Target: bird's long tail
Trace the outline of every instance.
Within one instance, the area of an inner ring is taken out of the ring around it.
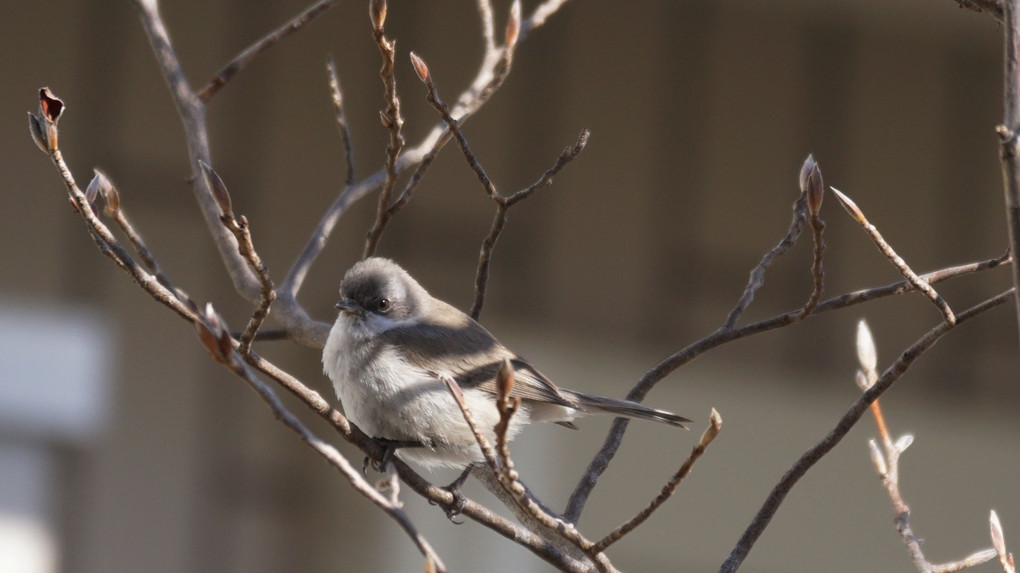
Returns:
[[[615,399],[560,389],[561,393],[569,395],[577,400],[577,409],[586,412],[603,412],[625,417],[656,421],[688,429],[685,423],[691,423],[691,420],[670,412],[649,407],[632,401]]]

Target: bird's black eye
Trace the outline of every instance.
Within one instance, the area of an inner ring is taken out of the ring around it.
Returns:
[[[391,304],[389,300],[390,299],[382,298],[377,301],[377,310],[384,313],[390,310]]]

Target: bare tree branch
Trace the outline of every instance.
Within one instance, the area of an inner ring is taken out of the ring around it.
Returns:
[[[249,303],[258,304],[261,297],[261,286],[246,262],[239,254],[236,239],[219,221],[219,209],[200,168],[199,160],[212,166],[205,115],[205,105],[191,89],[182,70],[159,11],[157,0],[134,0],[140,14],[142,23],[174,101],[178,114],[182,120],[192,173],[191,174],[192,187],[207,227],[237,291]]]
[[[627,395],[627,399],[639,401],[660,381],[680,367],[714,348],[733,341],[767,331],[784,327],[800,320],[802,315],[801,310],[795,310],[735,329],[720,328],[711,334],[679,350],[656,365],[641,378]],[[593,459],[570,497],[564,514],[566,519],[576,522],[600,476],[604,473],[619,447],[629,422],[624,419],[617,419],[613,423],[604,443]],[[898,295],[913,291],[917,287],[905,280],[884,286],[856,291],[828,299],[817,306],[812,316],[888,296]],[[1010,260],[1009,252],[996,258],[942,269],[921,275],[927,283],[933,284],[952,278],[998,267]]]
[[[329,85],[336,121],[344,148],[346,174],[345,179],[345,186],[353,185],[355,178],[355,167],[353,153],[353,146],[350,131],[343,104],[343,98],[338,75],[332,56],[327,59],[327,70],[329,78]]]
[[[642,524],[657,509],[671,497],[681,482],[690,472],[693,468],[693,464],[704,454],[708,447],[721,430],[722,420],[717,411],[713,408],[710,415],[710,424],[689,456],[683,463],[678,470],[667,482],[663,487],[659,495],[644,509],[631,519],[616,528],[595,544],[592,550],[603,551]]]
[[[786,236],[774,247],[765,254],[757,266],[751,271],[749,280],[741,297],[736,305],[729,314],[722,328],[726,330],[732,330],[742,314],[752,302],[757,291],[764,283],[764,276],[775,260],[795,244],[802,232],[806,218],[806,193],[802,192],[793,205],[793,218]]]
[[[925,281],[916,274],[903,259],[899,256],[882,236],[876,227],[868,221],[858,206],[848,197],[835,188],[832,188],[841,204],[862,227],[883,255],[899,270],[902,275],[929,298],[942,314],[947,322],[952,323],[956,320],[953,312],[946,301]]]
[[[489,234],[483,241],[476,273],[474,302],[470,313],[471,317],[477,320],[484,305],[492,254],[498,239],[505,225],[509,208],[529,196],[538,189],[548,186],[552,181],[554,176],[568,163],[577,157],[584,149],[590,134],[589,129],[583,129],[574,145],[564,149],[554,165],[542,175],[538,181],[528,187],[508,196],[499,192],[472,151],[460,127],[459,122],[452,116],[448,107],[439,96],[436,84],[424,60],[412,53],[412,62],[419,77],[427,89],[427,100],[439,114],[456,140],[465,158],[489,197],[497,206]]]
[[[267,268],[255,250],[247,219],[242,215],[238,221],[232,210],[230,196],[225,184],[217,173],[204,162],[199,161],[203,174],[213,192],[221,211],[221,222],[235,237],[238,244],[239,253],[257,277],[261,288],[260,300],[239,340],[239,352],[243,355],[251,352],[251,346],[262,324],[269,314],[270,308],[276,297],[275,289]]]
[[[1006,216],[1008,221],[1009,245],[1014,255],[1012,267],[1013,284],[1020,292],[1020,219],[1020,145],[1017,140],[1020,136],[1020,6],[1016,0],[1000,0],[1003,9],[1004,83],[1004,123],[996,129],[1000,137],[1000,156],[1003,178]],[[1020,330],[1020,296],[1015,305],[1018,328]]]
[[[880,401],[876,398],[870,406],[881,440],[881,448],[874,439],[868,442],[873,464],[892,503],[896,514],[895,523],[901,538],[917,570],[921,573],[931,573],[935,571],[958,571],[991,560],[996,554],[993,549],[983,550],[959,561],[938,565],[934,565],[927,560],[921,546],[921,540],[915,536],[909,523],[910,511],[902,497],[899,487],[899,458],[913,442],[913,435],[905,434],[894,442],[890,435],[880,405]],[[878,379],[876,348],[872,334],[865,321],[861,320],[858,325],[857,340],[856,346],[860,367],[856,375],[858,386],[864,391],[870,389]]]
[[[929,349],[943,336],[961,323],[1001,304],[1009,302],[1014,296],[1014,288],[957,314],[955,323],[944,321],[929,331],[904,351],[893,364],[886,369],[871,388],[861,395],[825,437],[801,456],[786,473],[773,489],[760,509],[720,569],[720,573],[731,573],[737,570],[792,488],[809,469],[837,445],[857,422],[873,401],[883,394],[906,372],[916,359]]]
[[[198,98],[204,103],[208,102],[230,79],[249,64],[262,53],[274,46],[282,39],[299,30],[316,18],[327,11],[339,2],[339,0],[320,0],[282,26],[248,47],[240,53],[217,73],[198,94]]]
[[[390,138],[386,147],[385,178],[378,199],[376,222],[368,233],[362,257],[366,258],[373,255],[391,214],[389,209],[390,198],[398,176],[397,161],[406,141],[402,134],[403,119],[400,108],[400,102],[397,92],[394,70],[396,52],[395,41],[390,40],[385,36],[384,27],[386,12],[386,0],[371,0],[370,7],[373,23],[373,36],[384,60],[379,74],[384,85],[386,109],[379,114]]]

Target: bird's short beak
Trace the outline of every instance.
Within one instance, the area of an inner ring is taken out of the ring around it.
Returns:
[[[360,306],[350,299],[344,299],[336,303],[335,307],[343,313],[361,315],[364,313]]]

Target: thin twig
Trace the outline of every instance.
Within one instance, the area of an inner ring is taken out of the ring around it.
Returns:
[[[235,75],[249,64],[262,53],[272,47],[278,42],[289,35],[298,31],[339,2],[339,0],[320,0],[279,28],[268,34],[242,51],[230,62],[221,69],[206,85],[197,95],[202,102],[207,102]]]
[[[373,22],[373,37],[384,60],[379,73],[384,86],[384,95],[386,103],[386,109],[380,113],[381,120],[388,133],[388,143],[386,148],[385,177],[378,199],[376,220],[367,235],[362,257],[366,258],[374,254],[384,230],[392,214],[389,209],[391,195],[399,174],[397,163],[406,142],[402,134],[403,121],[394,72],[396,51],[395,42],[385,37],[384,26],[387,11],[385,0],[372,0],[370,4],[370,12]]]
[[[632,518],[619,526],[594,545],[593,550],[603,551],[643,523],[657,509],[671,497],[681,482],[691,471],[695,462],[702,456],[721,429],[722,421],[717,411],[713,408],[710,415],[710,424],[693,450],[677,471],[667,482],[663,487],[659,495],[644,509]]]
[[[577,157],[585,148],[591,131],[586,128],[581,131],[575,143],[563,150],[554,165],[549,169],[533,184],[508,196],[500,193],[471,149],[467,140],[460,128],[459,121],[452,116],[449,108],[440,97],[433,77],[424,61],[412,52],[411,57],[417,74],[427,88],[427,100],[439,114],[456,140],[463,155],[491,200],[497,204],[490,231],[481,246],[475,281],[475,298],[470,314],[474,319],[478,319],[485,302],[491,257],[497,241],[505,226],[509,208],[538,190],[551,184],[554,177],[565,165]]]
[[[259,281],[261,287],[260,300],[240,338],[240,347],[239,351],[242,355],[250,353],[252,343],[255,339],[259,329],[266,318],[276,297],[276,292],[267,268],[255,250],[248,221],[244,215],[237,219],[232,210],[232,204],[229,192],[221,177],[205,162],[200,161],[200,165],[221,211],[220,221],[235,237],[241,257],[247,262]]]
[[[149,270],[159,283],[172,292],[175,288],[169,278],[160,267],[144,240],[134,228],[123,209],[118,209],[114,219],[118,225],[128,238],[130,242],[145,266]]]
[[[434,148],[424,156],[407,183],[404,189],[398,197],[390,206],[387,210],[388,218],[391,218],[410,201],[418,186],[431,165],[438,154],[439,148]]]
[[[868,221],[858,206],[848,197],[835,188],[831,188],[836,195],[842,205],[862,227],[880,251],[900,272],[910,282],[930,299],[943,315],[946,322],[953,323],[956,319],[953,312],[946,301],[933,289],[929,283],[917,275],[884,239],[876,227]]]
[[[826,247],[823,235],[825,224],[816,214],[808,219],[812,231],[813,245],[814,244],[812,265],[813,289],[809,299],[801,311],[801,316],[805,317],[812,313],[820,300],[824,290],[824,276],[823,257]]]
[[[798,309],[738,328],[730,329],[721,328],[668,356],[643,375],[627,395],[628,400],[641,401],[654,386],[672,372],[712,349],[727,343],[763,332],[784,327],[799,320],[802,312]],[[607,469],[622,441],[628,425],[627,420],[619,419],[614,421],[603,445],[592,460],[569,499],[564,515],[567,520],[577,522],[589,497],[597,484],[599,478]],[[856,291],[831,298],[819,303],[812,316],[822,313],[848,307],[883,297],[903,294],[915,290],[915,286],[906,280],[879,287]],[[922,275],[929,284],[934,284],[948,279],[998,267],[1010,260],[1009,253],[993,259],[950,267]]]
[[[344,149],[346,175],[345,176],[345,186],[353,185],[355,178],[355,167],[353,153],[353,146],[349,126],[344,109],[342,93],[338,76],[333,58],[329,56],[327,62],[327,70],[329,78],[329,87],[336,121]]]
[[[985,563],[995,558],[995,549],[985,549],[974,553],[969,556],[955,562],[933,565],[931,571],[933,573],[953,573]]]
[[[726,330],[733,329],[742,314],[752,302],[756,292],[764,283],[764,275],[776,259],[784,253],[795,244],[802,232],[806,218],[806,193],[802,193],[793,204],[793,218],[786,235],[778,244],[765,254],[757,266],[751,271],[749,281],[736,305],[730,312],[722,328]]]
[[[720,569],[720,573],[731,573],[737,570],[792,488],[806,473],[809,469],[837,445],[857,422],[873,401],[890,388],[910,367],[914,361],[957,325],[992,308],[1010,301],[1014,295],[1014,288],[980,303],[958,314],[956,323],[944,321],[930,330],[905,350],[882,374],[873,386],[862,394],[839,420],[831,431],[797,460],[775,486]]]

